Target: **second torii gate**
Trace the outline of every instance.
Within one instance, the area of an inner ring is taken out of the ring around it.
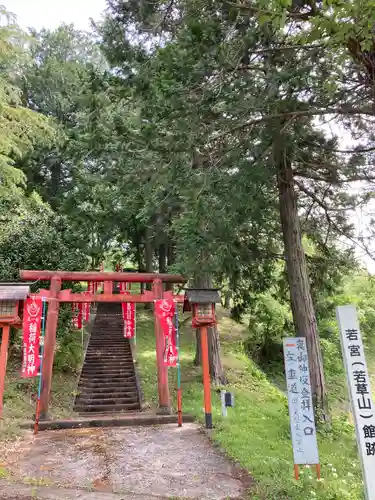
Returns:
[[[126,302],[139,303],[149,303],[162,298],[172,298],[178,302],[183,302],[183,297],[176,295],[169,291],[164,291],[163,283],[182,283],[186,281],[182,276],[176,275],[149,273],[90,272],[21,270],[20,275],[21,279],[33,281],[37,280],[50,281],[50,290],[40,290],[36,295],[45,297],[49,305],[46,324],[42,379],[43,377],[43,384],[40,402],[40,419],[47,419],[51,389],[53,367],[59,309],[60,302],[89,303],[107,302],[118,303]],[[155,316],[156,357],[157,363],[159,408],[161,412],[170,412],[170,402],[168,380],[168,368],[163,364],[164,344],[164,338],[158,321]],[[103,294],[72,293],[70,289],[66,290],[61,289],[63,281],[81,281],[104,282]],[[113,294],[113,282],[152,283],[152,290],[139,294]]]

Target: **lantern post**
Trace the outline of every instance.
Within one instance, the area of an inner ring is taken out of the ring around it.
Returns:
[[[186,289],[184,305],[184,311],[192,311],[192,326],[200,329],[202,364],[204,395],[205,425],[208,429],[212,429],[211,387],[209,367],[208,332],[208,327],[212,326],[216,324],[215,308],[215,304],[220,302],[220,297],[217,289],[205,289],[192,288]]]
[[[2,331],[1,337],[0,358],[0,419],[2,418],[3,410],[3,398],[5,386],[5,380],[7,363],[10,332],[10,326],[21,327],[21,319],[19,311],[22,311],[21,302],[25,300],[30,290],[29,284],[25,283],[15,283],[0,283],[0,328]]]

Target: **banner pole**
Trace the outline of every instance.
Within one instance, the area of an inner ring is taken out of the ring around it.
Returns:
[[[182,427],[182,402],[181,381],[181,377],[180,354],[180,345],[179,324],[178,309],[178,305],[176,302],[176,311],[175,315],[176,321],[176,333],[177,355],[177,398],[178,420],[178,427]]]
[[[38,392],[36,410],[34,428],[34,434],[36,435],[38,432],[39,419],[40,411],[40,402],[42,387],[42,372],[43,368],[44,346],[45,327],[46,313],[46,300],[43,296],[42,300],[43,302],[42,325],[41,333],[40,352],[40,371],[38,385]]]

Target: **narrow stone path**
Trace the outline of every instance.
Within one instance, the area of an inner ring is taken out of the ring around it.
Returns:
[[[0,499],[5,500],[26,500],[30,497],[45,500],[112,500],[199,499],[221,500],[245,498],[246,485],[239,471],[216,450],[195,424],[186,424],[181,428],[171,424],[157,427],[135,427],[41,432],[36,438],[31,434],[3,464],[8,475],[7,479],[0,480]]]

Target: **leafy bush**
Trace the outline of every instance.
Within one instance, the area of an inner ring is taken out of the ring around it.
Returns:
[[[24,198],[15,206],[8,206],[6,201],[0,202],[0,280],[6,280],[19,279],[19,269],[63,269],[67,270],[84,269],[87,263],[86,257],[75,248],[73,236],[65,219],[57,214],[34,193],[28,198]]]

